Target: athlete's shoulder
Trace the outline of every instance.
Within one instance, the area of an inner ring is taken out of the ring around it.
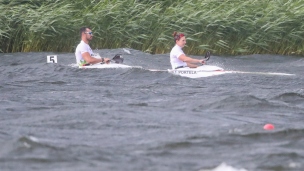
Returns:
[[[77,45],[76,49],[90,49],[90,46],[84,42],[82,41]]]

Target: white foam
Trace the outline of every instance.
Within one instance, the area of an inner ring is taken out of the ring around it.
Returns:
[[[35,142],[39,142],[38,138],[37,138],[33,136],[29,136],[28,138],[32,141]]]
[[[198,170],[201,171],[248,171],[248,170],[241,168],[243,169],[238,169],[228,165],[225,163],[221,163],[220,165],[215,168],[211,170],[207,170],[203,169],[204,170]]]
[[[299,163],[294,162],[290,162],[289,164],[289,168],[301,168],[301,164]]]
[[[128,50],[124,48],[123,47],[123,51],[127,53],[127,54],[131,54],[132,53]]]

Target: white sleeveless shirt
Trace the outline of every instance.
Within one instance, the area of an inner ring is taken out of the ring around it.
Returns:
[[[170,62],[173,70],[174,69],[177,67],[183,66],[183,67],[187,66],[187,63],[180,60],[179,57],[180,56],[183,54],[184,54],[184,53],[181,47],[177,45],[175,45],[172,49],[170,53]]]

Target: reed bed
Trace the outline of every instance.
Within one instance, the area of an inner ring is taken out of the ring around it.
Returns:
[[[172,36],[173,30],[185,33],[187,37],[187,45],[184,49],[188,54],[201,55],[209,50],[216,54],[236,55],[247,54],[273,54],[304,55],[304,49],[304,1],[300,0],[253,0],[249,1],[239,0],[152,0],[92,0],[88,1],[72,0],[61,1],[57,0],[7,1],[3,0],[0,4],[0,52],[9,52],[49,51],[64,52],[73,52],[80,39],[78,31],[81,26],[88,26],[92,28],[94,36],[91,46],[95,49],[128,47],[151,53],[168,53],[174,44]]]

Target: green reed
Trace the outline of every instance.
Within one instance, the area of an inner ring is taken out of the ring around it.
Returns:
[[[253,0],[249,1],[239,0],[153,0],[90,0],[86,1],[78,0],[68,0],[62,1],[56,0],[4,1],[0,2],[0,52],[56,51],[73,52],[80,39],[78,31],[81,26],[90,26],[95,34],[91,45],[94,49],[127,47],[151,53],[168,53],[174,44],[172,36],[173,30],[185,33],[187,37],[187,45],[184,49],[189,54],[204,54],[208,49],[216,54],[251,54],[256,53],[304,55],[304,38],[304,1],[300,0]]]

